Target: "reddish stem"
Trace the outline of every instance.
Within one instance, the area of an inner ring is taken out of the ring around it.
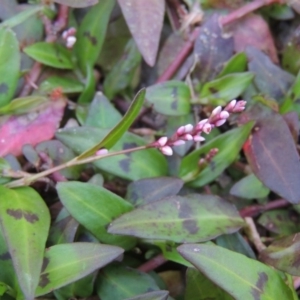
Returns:
[[[167,261],[162,254],[160,254],[156,256],[140,266],[139,268],[138,266],[138,270],[144,272],[149,272],[153,270],[167,262]]]

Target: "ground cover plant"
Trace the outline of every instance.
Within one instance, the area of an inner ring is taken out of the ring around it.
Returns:
[[[0,0],[0,299],[59,299],[144,300],[183,299],[188,300],[215,299],[219,300],[298,299],[300,283],[299,245],[300,219],[299,105],[300,93],[300,6],[298,1],[261,0],[39,0]]]

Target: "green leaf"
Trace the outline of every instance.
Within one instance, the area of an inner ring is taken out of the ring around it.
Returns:
[[[264,186],[262,182],[253,174],[251,174],[243,178],[233,185],[230,191],[230,194],[239,197],[247,199],[252,199],[263,198],[265,197],[269,194],[270,190]]]
[[[127,298],[151,291],[160,290],[154,279],[150,275],[140,271],[128,267],[121,264],[113,264],[108,266],[102,270],[100,275],[99,275],[97,283],[96,282],[97,293],[100,298],[104,300],[123,300]]]
[[[15,92],[16,87],[18,82],[20,69],[20,57],[19,44],[15,34],[13,31],[7,28],[1,28],[0,31],[0,107],[6,105],[12,98]]]
[[[243,72],[247,69],[247,57],[245,53],[243,52],[239,52],[230,58],[230,59],[225,65],[220,73],[217,77],[218,78],[222,77],[226,75],[234,73]]]
[[[51,76],[44,80],[39,87],[39,91],[42,92],[51,92],[55,89],[60,88],[64,94],[73,93],[79,93],[83,91],[84,87],[82,83],[72,78],[68,77],[67,78],[64,74],[64,77],[60,76]]]
[[[73,69],[73,64],[71,58],[71,53],[63,46],[56,43],[38,42],[27,47],[23,50],[28,56],[39,62],[51,67],[61,69]]]
[[[154,109],[158,112],[165,115],[174,116],[178,116],[185,115],[189,113],[191,108],[190,103],[191,95],[189,87],[184,83],[180,81],[173,80],[162,83],[159,83],[149,87],[146,90],[146,100],[151,104],[153,104]]]
[[[159,290],[161,291],[155,291],[139,295],[134,297],[126,298],[126,300],[165,300],[169,299],[169,291]]]
[[[121,121],[102,139],[103,140],[91,148],[87,150],[77,157],[77,161],[78,160],[88,157],[94,154],[98,150],[102,148],[109,149],[114,146],[123,135],[130,127],[138,115],[143,105],[145,96],[145,89],[141,89],[137,94],[131,104],[128,110]]]
[[[86,67],[88,64],[91,68],[95,63],[100,53],[106,33],[107,27],[110,17],[110,15],[115,4],[115,0],[101,0],[97,5],[93,6],[85,16],[82,21],[79,28],[77,36],[77,41],[74,48],[76,52],[78,59],[79,65],[83,72],[86,72]]]
[[[173,196],[147,204],[121,216],[112,222],[108,228],[108,232],[118,234],[130,235],[142,238],[168,240],[180,243],[185,242],[196,242],[207,241],[225,233],[232,233],[238,230],[244,223],[236,209],[233,205],[216,196],[192,194],[184,197],[178,196]]]
[[[226,75],[222,77],[206,83],[203,86],[199,97],[202,104],[212,104],[225,105],[227,101],[235,98],[242,94],[251,82],[254,77],[253,73],[247,72],[243,72],[241,73],[237,73]]]
[[[292,292],[278,273],[269,267],[257,261],[250,259],[243,255],[231,251],[221,247],[210,245],[189,244],[187,245],[182,245],[177,249],[181,255],[190,262],[209,279],[225,291],[235,299],[263,299],[267,300],[282,299],[292,299]]]
[[[108,244],[117,245],[128,249],[133,247],[136,242],[134,238],[115,236],[107,233],[106,228],[112,221],[112,220],[133,209],[132,205],[115,194],[103,188],[88,183],[74,182],[63,182],[57,184],[57,188],[58,194],[62,203],[74,218],[102,242]]]
[[[250,122],[240,127],[236,128],[218,136],[198,149],[194,151],[185,157],[183,159],[180,166],[179,176],[185,181],[189,181],[189,185],[196,187],[200,187],[212,181],[220,175],[236,158],[248,136],[253,126],[253,122]],[[198,162],[202,155],[206,155],[212,148],[218,148],[219,151],[209,164],[199,173]]]
[[[32,96],[17,98],[13,100],[8,104],[4,106],[0,107],[0,114],[7,115],[17,115],[27,113],[32,111],[36,111],[43,104],[49,100],[45,97],[32,95]]]
[[[0,186],[0,192],[2,199],[0,203],[0,225],[3,232],[20,286],[27,300],[28,299],[33,299],[36,288],[38,284],[40,272],[42,266],[44,249],[50,224],[50,215],[47,207],[42,198],[32,188],[24,187],[13,190]]]
[[[98,0],[54,0],[54,2],[64,5],[70,6],[71,7],[80,8],[89,6],[97,4],[100,1]]]
[[[119,92],[126,88],[131,83],[134,76],[135,72],[141,61],[141,56],[133,39],[128,41],[128,42],[125,48],[122,56],[118,62],[116,62],[112,69],[105,78],[103,87],[104,91],[108,98],[112,98]]]
[[[91,65],[87,65],[86,72],[85,85],[83,91],[80,96],[78,100],[78,103],[83,104],[90,103],[95,93],[96,87],[96,79],[94,74],[94,70],[92,66]]]
[[[62,244],[53,246],[47,249],[45,253],[43,268],[42,269],[39,284],[35,294],[35,297],[47,294],[53,290],[75,281],[87,275],[109,263],[120,256],[123,252],[123,249],[114,246],[97,244],[98,243],[85,243]]]

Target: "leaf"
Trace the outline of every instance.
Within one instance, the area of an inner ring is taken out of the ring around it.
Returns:
[[[100,298],[104,300],[122,300],[150,291],[160,290],[155,281],[150,275],[140,271],[128,267],[121,264],[113,264],[103,269],[100,275],[96,284],[97,293]]]
[[[299,188],[300,174],[300,167],[299,158],[293,138],[287,125],[282,116],[274,112],[270,111],[270,112],[258,117],[255,127],[250,137],[244,146],[244,151],[248,161],[254,174],[260,179],[263,184],[271,190],[284,198],[294,204],[300,203],[300,192]],[[261,106],[257,106],[255,110],[262,110]]]
[[[82,243],[62,244],[53,246],[47,249],[45,253],[44,261],[39,284],[35,296],[45,295],[53,290],[75,281],[83,277],[104,266],[120,256],[123,252],[123,249],[113,246],[94,243]]]
[[[38,112],[17,116],[12,116],[7,119],[0,119],[0,139],[1,141],[0,156],[4,156],[10,153],[16,156],[22,154],[22,147],[26,144],[30,144],[34,146],[41,142],[52,138],[63,116],[64,110],[66,103],[65,99],[58,99],[54,101],[49,101],[45,107]]]
[[[73,64],[71,58],[70,52],[63,46],[59,44],[55,43],[37,42],[23,49],[24,52],[30,57],[39,62],[51,67],[61,69],[73,69]]]
[[[167,172],[167,162],[165,156],[155,149],[145,149],[145,150],[124,154],[118,154],[117,156],[107,157],[98,160],[93,163],[96,166],[101,170],[128,180],[138,180],[144,178],[163,176],[165,176]],[[77,153],[81,153],[95,144],[102,136],[103,138],[108,135],[108,130],[92,127],[80,127],[76,128],[72,128],[60,130],[57,132],[56,137],[75,152]],[[126,132],[111,150],[114,151],[120,151],[145,145],[145,140],[138,136],[128,132]]]
[[[255,14],[247,14],[245,17],[241,18],[236,22],[234,24],[233,32],[235,52],[239,52],[244,51],[248,46],[252,46],[262,51],[268,55],[274,63],[278,64],[279,60],[278,59],[277,52],[271,32],[267,23],[262,16]]]
[[[165,115],[174,116],[179,116],[189,114],[191,107],[190,103],[191,95],[189,87],[184,83],[180,81],[173,80],[165,82],[156,84],[151,86],[146,89],[146,100],[151,104],[153,104],[154,109],[158,112]]]
[[[242,94],[249,85],[253,79],[253,74],[249,72],[245,72],[241,73],[237,73],[226,75],[222,77],[206,83],[202,87],[200,95],[200,102],[204,104],[212,104],[216,103],[221,105],[225,105],[227,101],[228,101]]]
[[[188,244],[179,246],[178,250],[181,255],[190,262],[209,279],[225,291],[235,299],[292,299],[292,292],[278,273],[269,267],[257,261],[248,258],[240,254],[233,252],[221,247],[210,245]]]
[[[262,183],[254,174],[251,174],[247,176],[238,181],[238,182],[234,184],[230,190],[230,194],[234,196],[243,198],[248,199],[253,199],[262,198],[266,197],[269,193],[269,189],[265,187]]]
[[[278,66],[273,63],[268,56],[261,51],[249,45],[246,50],[246,55],[247,53],[249,63],[248,64],[249,71],[255,74],[254,81],[255,86],[259,89],[260,92],[266,94],[272,98],[276,99],[280,103],[282,98],[286,93],[291,86],[294,81],[294,76],[287,72],[283,70]]]
[[[224,63],[228,61],[232,56],[234,51],[233,46],[233,38],[224,38],[223,35],[222,30],[219,24],[219,14],[213,14],[207,18],[205,22],[202,24],[200,33],[198,37],[195,42],[194,49],[194,54],[198,63],[196,70],[196,75],[202,83],[213,79],[220,71]]]
[[[220,175],[236,158],[248,136],[253,126],[252,122],[238,128],[228,131],[223,134],[218,136],[201,147],[184,157],[180,165],[179,176],[191,186],[196,187],[200,187],[212,181]],[[218,148],[219,151],[209,164],[199,173],[198,162],[202,155],[206,155],[212,148]]]
[[[64,206],[76,220],[93,234],[100,241],[104,243],[121,246],[129,249],[135,245],[135,239],[128,237],[121,237],[108,234],[106,230],[107,225],[114,219],[122,214],[132,210],[132,205],[118,196],[109,191],[104,188],[93,185],[93,184],[77,182],[62,182],[57,184],[57,189],[60,200]]]
[[[272,243],[264,250],[260,254],[260,258],[263,262],[276,268],[283,271],[295,276],[300,276],[299,263],[299,257],[300,237],[298,233],[276,240]]]
[[[77,37],[77,41],[74,47],[75,51],[77,55],[79,65],[82,71],[86,73],[86,67],[88,66],[92,69],[101,51],[105,36],[111,12],[115,4],[115,0],[101,0],[98,4],[92,7],[84,17],[79,27]],[[76,2],[82,2],[81,0]]]
[[[9,103],[15,92],[16,87],[18,82],[20,69],[20,57],[19,44],[13,31],[7,28],[0,28],[0,107],[5,105]]]
[[[43,92],[47,92],[49,93],[58,88],[60,88],[64,94],[73,93],[78,93],[82,92],[84,87],[82,83],[72,78],[64,76],[65,77],[55,76],[50,76],[40,84],[39,89],[39,91]]]
[[[234,73],[238,73],[243,72],[247,69],[247,57],[245,53],[243,51],[232,56],[224,66],[222,70],[217,77],[218,78]]]
[[[77,103],[82,104],[90,103],[95,93],[96,87],[96,79],[94,74],[94,70],[92,66],[88,64],[87,65],[86,72],[85,85],[83,91],[80,96]]]
[[[120,113],[113,105],[105,96],[102,92],[97,92],[95,95],[93,100],[89,108],[87,117],[85,121],[85,125],[88,126],[92,126],[102,128],[110,128],[114,127],[116,123],[120,122],[122,120],[122,116]]]
[[[64,5],[66,5],[72,7],[78,8],[85,7],[97,4],[99,0],[54,0],[54,2]]]
[[[123,215],[112,222],[108,228],[108,232],[117,234],[130,235],[142,238],[155,239],[164,239],[180,243],[185,242],[194,242],[207,241],[225,233],[232,233],[238,230],[243,225],[243,221],[240,217],[234,206],[218,197],[205,195],[192,194],[184,197],[178,196],[173,196],[141,206],[130,212]]]
[[[147,0],[117,0],[120,6],[124,17],[132,35],[144,59],[149,66],[154,66],[158,50],[160,38],[161,30],[162,32],[164,14],[165,10],[165,1],[159,0],[153,0],[150,2]]]
[[[182,187],[184,183],[181,179],[177,178],[167,177],[159,177],[155,178],[149,178],[143,179],[136,181],[131,182],[128,186],[127,189],[126,199],[134,205],[138,206],[159,200],[165,197],[176,195]]]
[[[47,207],[42,198],[31,187],[24,187],[13,190],[0,186],[0,191],[2,198],[0,205],[0,213],[1,217],[0,222],[1,229],[3,232],[7,245],[21,289],[27,299],[33,299],[36,288],[38,284],[40,272],[42,266],[44,249],[50,224],[50,215]]]
[[[187,283],[185,293],[185,300],[199,300],[216,299],[229,300],[233,300],[233,298],[197,270],[193,268],[188,268],[186,274],[186,281]]]
[[[169,291],[159,290],[161,291],[154,291],[147,293],[143,294],[133,297],[128,298],[125,300],[165,300],[169,299],[168,294],[169,296]]]
[[[98,150],[102,148],[109,149],[115,145],[122,136],[130,127],[133,122],[138,115],[143,105],[145,96],[145,89],[141,89],[137,94],[131,104],[128,110],[122,119],[99,143],[84,152],[75,159],[79,160],[88,157],[94,154]]]
[[[103,87],[104,91],[108,98],[112,99],[116,94],[126,88],[131,83],[137,68],[140,64],[141,60],[141,56],[134,41],[130,39],[125,47],[123,54],[119,61],[115,63],[115,64],[105,78]]]

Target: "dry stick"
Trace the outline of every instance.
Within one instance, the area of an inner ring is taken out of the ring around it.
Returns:
[[[259,254],[262,250],[266,249],[266,246],[262,243],[261,239],[254,222],[252,218],[248,217],[246,217],[245,220],[247,227],[245,228],[249,238],[251,240],[258,252]]]

